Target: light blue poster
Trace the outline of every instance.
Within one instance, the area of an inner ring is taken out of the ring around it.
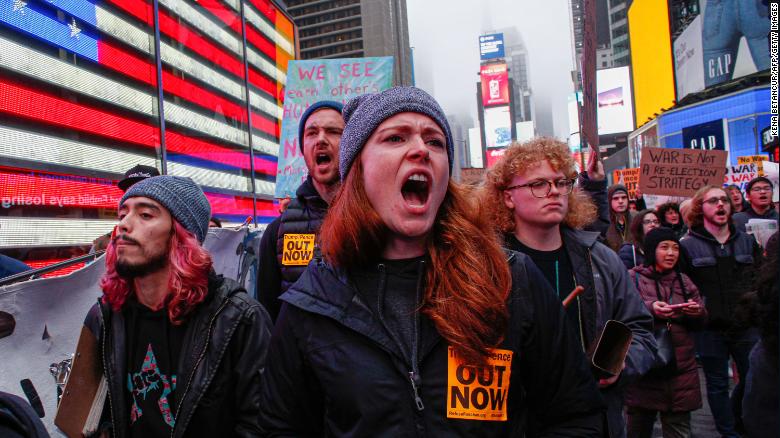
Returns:
[[[307,178],[307,171],[298,141],[298,127],[300,118],[306,108],[317,101],[326,100],[338,101],[345,103],[355,96],[382,91],[392,86],[393,68],[393,57],[371,57],[363,58],[328,59],[320,60],[290,60],[288,65],[277,172],[275,198],[294,197],[296,189]]]

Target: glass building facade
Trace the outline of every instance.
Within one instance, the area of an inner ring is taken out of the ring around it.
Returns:
[[[267,224],[276,214],[273,198],[287,61],[294,58],[296,44],[293,20],[274,2],[265,0],[0,0],[0,252],[37,267],[87,252],[94,239],[110,231],[116,223],[116,206],[123,193],[115,185],[129,168],[139,164],[152,166],[167,174],[190,177],[205,190],[214,216],[228,224],[240,224],[252,217],[257,224]]]

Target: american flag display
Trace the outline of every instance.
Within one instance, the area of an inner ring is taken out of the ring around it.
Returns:
[[[167,174],[190,177],[204,189],[211,203],[213,214],[225,223],[241,223],[251,216],[259,223],[268,223],[276,214],[273,197],[287,61],[295,57],[294,23],[278,5],[268,0],[158,0],[159,55],[163,102],[159,103],[154,8],[153,0],[0,0],[0,249],[43,247],[88,247],[93,240],[114,226],[116,205],[122,194],[115,184],[129,168],[139,164],[161,167],[163,142]],[[161,108],[164,115],[164,140],[160,120]],[[63,254],[53,254],[48,259],[61,259]]]

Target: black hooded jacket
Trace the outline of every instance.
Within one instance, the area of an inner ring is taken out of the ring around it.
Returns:
[[[579,437],[600,436],[603,404],[572,328],[568,326],[560,303],[540,273],[527,256],[510,251],[509,259],[513,286],[508,300],[509,328],[497,353],[495,368],[486,368],[478,379],[472,368],[458,366],[447,345],[429,319],[417,311],[413,317],[421,332],[411,362],[388,333],[381,315],[376,316],[347,274],[316,258],[299,280],[282,297],[283,305],[271,342],[268,371],[263,382],[261,425],[265,436],[315,437],[328,436],[343,437],[478,436],[482,437],[519,436],[559,436]],[[504,411],[506,420],[486,421],[493,408]]]
[[[178,364],[179,375],[183,377],[178,391],[175,427],[170,438],[229,436],[251,437],[259,435],[258,418],[260,407],[260,383],[263,377],[267,349],[270,338],[270,318],[261,305],[249,297],[241,286],[233,280],[211,274],[209,278],[207,297],[189,316]],[[128,335],[125,331],[124,312],[111,311],[110,306],[97,302],[88,313],[85,324],[97,337],[101,366],[108,382],[108,398],[104,407],[103,417],[113,425],[111,437],[127,437],[131,409],[125,396],[127,384],[125,355]]]

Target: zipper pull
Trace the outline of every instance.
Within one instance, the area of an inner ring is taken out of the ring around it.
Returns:
[[[418,393],[419,378],[413,371],[408,373],[414,394],[414,397],[417,409],[420,411],[424,410],[423,402]]]

